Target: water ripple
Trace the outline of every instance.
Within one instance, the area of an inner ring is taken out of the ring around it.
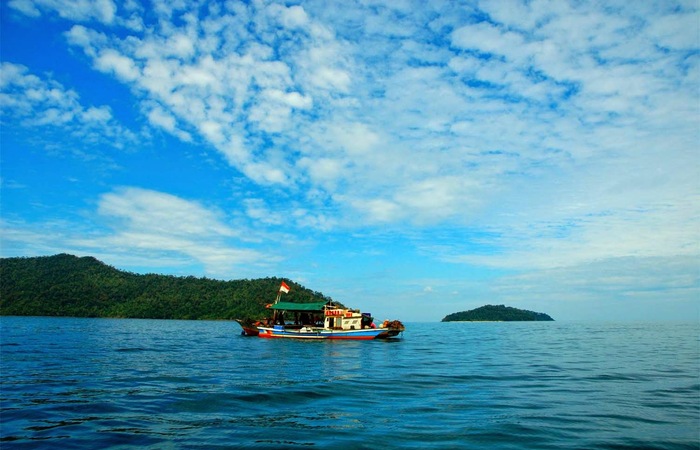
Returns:
[[[83,449],[116,447],[185,448],[364,448],[631,449],[700,449],[700,327],[696,324],[504,324],[410,324],[403,340],[391,342],[312,342],[278,341],[239,337],[236,323],[82,319],[2,318],[1,436],[2,448],[46,447]]]

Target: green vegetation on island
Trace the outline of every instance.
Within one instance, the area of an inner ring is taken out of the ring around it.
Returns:
[[[206,278],[184,277],[151,274],[141,275],[118,270],[91,257],[78,257],[66,254],[60,254],[56,256],[20,258],[0,258],[0,315],[136,318],[175,319],[213,319],[260,318],[267,315],[265,305],[273,302],[282,280],[292,288],[288,294],[283,294],[285,301],[302,302],[330,301],[330,297],[308,289],[288,279],[278,278],[247,279],[223,281]]]
[[[554,321],[548,314],[541,313],[509,307],[502,305],[487,305],[468,311],[459,312],[447,315],[442,320],[442,322],[465,321]]]

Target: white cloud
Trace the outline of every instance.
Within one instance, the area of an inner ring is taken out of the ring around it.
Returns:
[[[366,214],[365,220],[367,220],[371,223],[392,223],[406,218],[408,211],[402,210],[399,204],[390,200],[379,198],[375,198],[373,199],[356,199],[351,202],[352,206],[357,210],[362,211]]]
[[[366,124],[355,122],[350,123],[334,123],[328,129],[326,138],[332,145],[343,150],[350,156],[363,155],[373,152],[381,152],[382,139],[378,131],[373,130],[374,127]]]
[[[74,145],[94,144],[106,145],[118,148],[123,148],[137,140],[137,136],[117,122],[108,106],[83,106],[77,93],[73,90],[67,89],[57,82],[49,78],[44,79],[29,73],[28,67],[3,61],[0,70],[0,115],[4,125],[12,123],[18,124],[21,129],[43,128],[49,135],[51,131],[71,134],[76,140]],[[64,139],[64,137],[52,136],[51,139]]]
[[[176,122],[172,115],[165,112],[162,108],[158,107],[153,107],[148,114],[149,120],[152,124],[162,128],[168,131],[174,131],[176,124]]]
[[[332,11],[315,2],[289,7],[274,3],[232,4],[194,11],[188,3],[156,3],[158,21],[127,37],[75,26],[67,35],[70,43],[83,49],[97,69],[127,83],[144,103],[150,122],[184,139],[200,139],[219,151],[228,162],[256,183],[308,194],[325,198],[327,224],[340,224],[357,215],[379,223],[445,224],[486,228],[510,241],[513,261],[540,260],[542,265],[566,263],[565,259],[542,256],[549,247],[580,261],[631,254],[682,253],[696,223],[697,207],[677,200],[698,193],[695,147],[697,125],[698,33],[696,5],[664,6],[656,16],[644,4],[620,4],[611,9],[583,2],[486,2],[473,20],[472,8],[454,8],[439,4],[366,6],[349,4]],[[682,239],[666,241],[665,248],[645,244],[650,228],[659,225],[660,210],[670,218],[661,225]],[[549,234],[550,228],[563,229],[573,223],[574,242]],[[655,178],[657,171],[665,180],[653,188],[627,188]],[[611,246],[607,235],[624,235],[625,226],[631,233]],[[491,257],[491,264],[505,264],[499,257]]]
[[[304,96],[297,92],[286,92],[276,89],[267,89],[261,94],[272,102],[277,102],[292,108],[305,109],[309,109],[312,105],[313,102],[311,98]]]
[[[278,167],[280,162],[267,160],[274,152],[258,148],[252,151],[262,134],[288,133],[295,122],[296,115],[315,106],[313,96],[303,92],[304,87],[292,80],[289,62],[273,59],[273,49],[265,42],[245,36],[230,36],[232,16],[217,16],[220,12],[199,23],[189,21],[180,30],[161,21],[162,29],[146,30],[141,37],[134,36],[121,40],[115,37],[106,43],[103,34],[76,25],[67,35],[69,42],[84,49],[86,55],[94,58],[95,68],[106,73],[112,73],[142,95],[158,102],[158,108],[146,107],[150,122],[186,139],[196,133],[224,154],[231,163],[255,180],[264,183],[282,183],[289,179]],[[298,7],[276,7],[268,11],[275,17],[294,29],[303,28],[308,24],[304,11]],[[163,14],[171,14],[173,9],[158,7]],[[319,71],[328,66],[327,62],[321,62]],[[228,51],[231,45],[239,47],[237,51]],[[207,53],[195,53],[196,49],[206,49]],[[186,9],[183,4],[175,9]],[[240,28],[241,33],[251,33]]]
[[[100,200],[98,212],[102,215],[109,216],[124,220],[127,228],[150,234],[179,235],[185,236],[210,235],[231,236],[235,234],[233,230],[221,224],[216,214],[196,203],[187,201],[172,195],[158,192],[135,188],[125,188],[119,191],[103,195]]]
[[[343,174],[343,163],[340,159],[326,158],[318,158],[314,159],[308,158],[301,158],[298,163],[298,167],[310,176],[313,181],[325,187],[333,188],[341,179]]]
[[[303,28],[309,24],[309,18],[303,7],[298,5],[289,7],[273,4],[268,7],[268,11],[270,12],[271,16],[276,17],[283,26],[290,29]]]
[[[70,30],[65,33],[65,36],[69,44],[82,47],[86,54],[94,58],[96,55],[95,46],[101,46],[106,45],[107,39],[105,35],[81,25],[74,25]]]
[[[74,0],[70,2],[66,2],[58,0],[12,0],[7,4],[17,11],[31,17],[39,17],[42,11],[45,13],[57,13],[61,18],[83,22],[96,20],[105,24],[110,24],[114,21],[117,10],[116,5],[110,0]]]
[[[406,188],[397,194],[396,198],[403,209],[418,215],[421,219],[432,223],[439,222],[450,215],[456,204],[462,204],[458,207],[465,208],[474,204],[470,190],[468,180],[455,176],[438,176],[425,179]]]
[[[213,66],[211,71],[204,67],[185,67],[182,71],[181,78],[183,85],[195,85],[199,87],[205,88],[209,86],[214,86],[219,83],[215,77],[215,69]]]
[[[509,57],[509,59],[514,59],[519,50],[523,48],[524,40],[518,33],[500,30],[491,24],[484,22],[476,24],[465,26],[455,30],[452,34],[452,44],[460,48],[480,51],[486,53],[492,53]]]
[[[529,4],[516,0],[503,0],[494,2],[484,2],[479,7],[488,13],[491,19],[510,28],[520,28],[529,30],[535,27],[537,22],[548,16],[542,13],[541,7],[546,2],[530,2]],[[546,8],[553,13],[550,8],[557,8],[557,4],[549,4]]]
[[[171,49],[171,53],[166,54],[161,56],[175,56],[183,58],[191,57],[195,52],[194,44],[192,39],[188,36],[183,34],[177,34],[170,38],[166,47]]]
[[[268,207],[263,199],[255,198],[244,199],[244,203],[246,216],[258,222],[268,224],[279,225],[283,223],[283,218],[281,214],[278,214],[273,210]]]
[[[312,85],[319,88],[333,91],[346,92],[350,89],[351,77],[346,71],[330,67],[322,67],[316,70],[315,70],[310,79]]]
[[[222,211],[196,201],[188,200],[166,193],[134,187],[123,187],[101,195],[97,200],[97,210],[85,214],[92,219],[80,224],[54,219],[31,222],[16,220],[0,219],[0,232],[4,238],[0,244],[3,256],[15,255],[22,256],[44,255],[66,252],[78,255],[91,255],[122,269],[151,267],[159,272],[179,273],[179,268],[186,268],[183,273],[189,275],[194,271],[219,278],[241,278],[258,275],[283,259],[281,246],[270,243],[279,239],[243,225],[231,225]],[[253,200],[250,205],[253,210],[255,205]]]
[[[155,126],[163,129],[185,142],[191,142],[192,138],[190,134],[178,128],[176,119],[170,114],[166,112],[159,106],[154,104],[155,105],[143,105],[151,109],[147,112],[147,117],[150,123]]]
[[[694,10],[678,14],[671,14],[665,15],[654,20],[650,27],[650,34],[654,40],[664,47],[676,50],[692,50],[697,49],[698,43],[698,38],[697,34],[689,31],[698,29],[698,11]]]
[[[271,164],[251,161],[245,164],[243,168],[244,172],[248,177],[256,182],[264,185],[275,184],[283,184],[288,178],[284,170]]]
[[[136,80],[140,75],[139,71],[136,67],[133,60],[122,55],[115,51],[110,49],[105,49],[95,61],[96,69],[106,72],[113,72],[121,81],[130,82]]]
[[[225,139],[222,130],[221,124],[213,121],[204,121],[199,124],[199,129],[202,135],[210,142],[215,145],[218,145],[224,142]]]
[[[40,17],[41,13],[35,4],[34,0],[11,0],[8,2],[8,6],[28,16],[33,17]]]
[[[240,231],[232,228],[224,223],[223,214],[196,202],[183,199],[169,194],[137,188],[129,187],[105,194],[99,199],[98,214],[112,222],[115,232],[109,235],[81,242],[82,246],[101,248],[108,246],[115,250],[153,255],[162,252],[185,255],[202,263],[209,274],[230,275],[234,268],[243,264],[253,264],[263,259],[260,252],[241,245],[242,236]]]
[[[98,107],[91,107],[86,110],[83,116],[86,121],[91,121],[105,123],[112,119],[112,114],[107,106]]]

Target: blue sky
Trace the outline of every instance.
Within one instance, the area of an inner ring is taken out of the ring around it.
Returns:
[[[0,4],[2,68],[0,74],[2,257],[67,253],[93,256],[123,270],[229,279],[283,276],[382,318],[435,322],[450,313],[495,303],[546,312],[560,320],[698,320],[700,307],[700,18],[697,2],[435,1],[226,1],[9,0]]]

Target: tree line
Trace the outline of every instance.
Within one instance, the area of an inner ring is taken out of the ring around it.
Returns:
[[[7,258],[0,259],[0,315],[132,318],[179,319],[209,319],[260,318],[267,315],[266,304],[273,302],[282,280],[292,288],[288,294],[284,294],[284,301],[303,302],[331,301],[330,297],[306,288],[288,279],[274,277],[225,281],[190,276],[186,277],[152,274],[142,275],[119,270],[91,257],[78,257],[66,254],[60,254],[55,256]]]

